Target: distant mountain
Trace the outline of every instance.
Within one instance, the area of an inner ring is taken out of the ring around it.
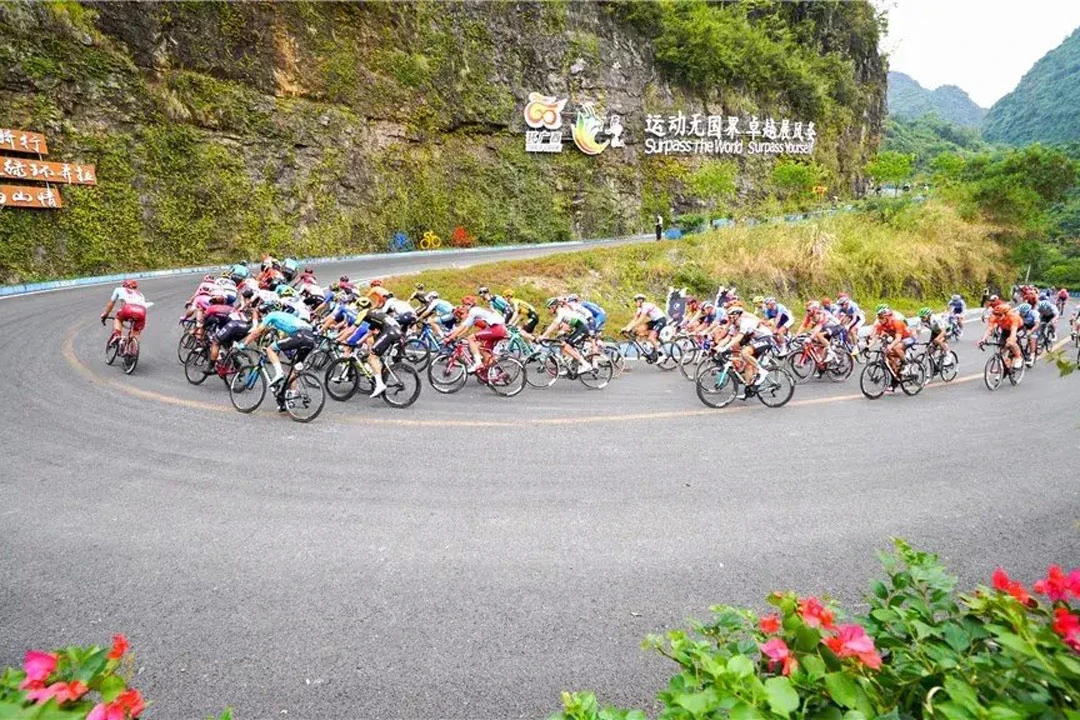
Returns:
[[[1023,77],[1013,92],[1003,97],[988,111],[983,124],[983,134],[988,140],[1013,144],[1025,144],[1033,142],[1056,143],[1080,140],[1080,29],[1076,29],[1061,45],[1042,56]]]
[[[923,87],[911,77],[903,73],[891,71],[888,74],[888,93],[887,98],[889,114],[893,117],[911,120],[932,114],[945,121],[964,127],[978,127],[987,111],[980,107],[959,87],[952,85],[945,85],[931,91]]]

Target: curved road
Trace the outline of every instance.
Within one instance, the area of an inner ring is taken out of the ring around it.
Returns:
[[[876,568],[873,552],[897,534],[941,554],[969,587],[1000,565],[1031,582],[1052,562],[1077,564],[1080,554],[1078,380],[1039,366],[1018,386],[986,391],[972,330],[961,344],[961,380],[911,397],[860,398],[855,377],[840,386],[821,381],[797,388],[793,403],[776,412],[756,404],[709,412],[679,376],[640,366],[599,394],[565,383],[504,401],[474,384],[451,398],[425,390],[415,407],[401,412],[365,398],[328,406],[318,421],[305,427],[264,411],[246,417],[232,411],[220,382],[189,386],[175,357],[175,318],[196,277],[144,281],[153,307],[139,368],[130,378],[100,360],[106,332],[96,321],[111,288],[92,287],[0,301],[9,407],[0,423],[4,453],[0,484],[0,614],[0,664],[17,664],[27,648],[108,641],[113,632],[127,632],[137,655],[137,685],[155,702],[147,718],[201,718],[229,704],[244,718],[541,718],[558,707],[561,689],[593,689],[606,701],[648,706],[672,668],[639,648],[644,635],[678,626],[718,602],[758,605],[772,589],[791,588],[856,601]],[[323,277],[396,273],[441,264],[547,253],[560,247],[459,256],[409,257],[317,268]]]

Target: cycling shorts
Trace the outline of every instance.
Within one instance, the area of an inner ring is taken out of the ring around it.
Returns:
[[[125,303],[116,314],[116,318],[123,322],[128,321],[132,321],[132,332],[140,332],[145,328],[146,312],[146,308],[139,305],[130,305]]]
[[[234,342],[241,340],[250,332],[251,324],[243,321],[235,320],[230,320],[221,327],[216,334],[214,339],[220,345],[230,345]]]
[[[590,328],[582,325],[577,325],[572,330],[565,342],[572,347],[577,347],[590,333]]]
[[[771,337],[765,337],[752,340],[747,347],[750,349],[751,356],[755,358],[761,357],[767,350],[773,346],[773,342]]]
[[[366,322],[362,322],[346,340],[346,344],[354,347],[366,336],[370,329],[370,327]]]
[[[647,324],[647,329],[651,332],[655,332],[659,333],[667,324],[667,318],[661,318],[656,320],[650,321]]]
[[[457,321],[452,312],[437,316],[437,323],[442,326],[443,329],[448,331],[453,329],[457,322]]]
[[[535,313],[528,313],[525,324],[520,327],[525,333],[533,333],[539,321],[539,316]]]
[[[505,325],[500,324],[490,326],[476,333],[475,338],[489,352],[493,350],[496,343],[500,340],[507,338],[508,334]]]
[[[399,342],[401,338],[401,332],[397,329],[381,332],[371,348],[371,352],[380,358],[395,344]]]
[[[415,322],[417,318],[415,313],[407,312],[396,316],[396,319],[403,333],[407,332],[408,328]]]
[[[307,329],[300,329],[291,335],[283,339],[276,341],[272,346],[276,351],[285,352],[293,352],[292,356],[293,362],[302,362],[314,347],[318,339],[312,331]]]

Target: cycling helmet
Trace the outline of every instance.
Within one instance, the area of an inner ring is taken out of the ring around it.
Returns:
[[[392,292],[388,292],[384,295],[385,299],[390,299],[394,298],[394,293]]]
[[[924,306],[918,310],[917,314],[919,318],[928,318],[931,316],[932,312],[930,308]]]
[[[279,285],[276,290],[277,295],[281,298],[290,297],[296,297],[296,291],[291,286],[285,285]]]
[[[428,295],[428,299],[429,301],[439,299],[440,297],[439,293],[436,291],[431,291]]]
[[[753,298],[752,302],[756,305],[763,305],[766,301],[765,297],[758,295]]]
[[[1007,313],[1010,309],[1009,305],[1006,303],[1000,301],[992,306],[992,310],[993,314],[998,315],[1002,315]]]
[[[372,279],[369,283],[369,286],[373,288],[376,287],[381,287],[382,283],[381,279],[375,278],[376,279]]]
[[[951,302],[955,303],[960,302],[961,302],[962,299],[960,295],[956,294],[954,294],[951,298]]]
[[[414,286],[414,290],[418,292],[422,291],[426,289],[424,284],[422,283],[416,283]],[[346,280],[348,279],[346,278],[342,278]]]
[[[1046,291],[1042,291],[1038,296],[1039,300],[1047,300],[1049,299],[1049,295]]]
[[[715,311],[715,305],[710,302],[704,302],[701,307],[703,312],[710,313]]]
[[[821,306],[819,302],[811,300],[806,303],[805,310],[808,312],[819,310]]]
[[[577,294],[569,294],[566,298],[567,301],[572,302],[579,302],[580,298]],[[697,302],[692,298],[691,297],[687,304]]]
[[[359,310],[367,310],[372,307],[372,303],[370,299],[366,297],[361,297],[356,300],[356,305]]]
[[[775,297],[770,296],[765,298],[764,297],[763,304],[767,306],[770,305],[777,303]]]
[[[509,300],[513,298],[514,294],[513,290],[508,290],[504,293],[504,297]]]
[[[213,274],[208,274],[203,277],[203,278],[202,282],[209,283],[210,283],[214,282],[216,278]]]
[[[282,303],[276,300],[267,300],[262,303],[262,308],[266,313],[280,311],[283,307]]]
[[[832,304],[832,299],[826,296],[822,298],[821,303],[822,306],[827,306]]]
[[[687,298],[686,303],[687,308],[695,308],[700,306],[700,301],[696,298],[691,296]]]
[[[244,287],[240,293],[244,299],[249,300],[255,295],[254,289],[250,287]]]
[[[490,294],[490,293],[489,289],[485,286],[481,286],[478,290],[478,294],[482,296]]]
[[[837,297],[837,302],[842,304],[850,300],[848,293],[844,292],[840,292]]]
[[[462,297],[462,305],[466,307],[472,307],[476,305],[476,297],[469,295]]]
[[[303,274],[315,275],[314,270],[312,266],[305,266],[303,270]]]
[[[645,301],[647,297],[643,294],[639,293],[635,295],[634,294],[633,300],[636,301]]]
[[[744,309],[741,303],[732,303],[727,309],[727,314],[740,314],[744,312]]]
[[[1018,312],[1022,315],[1028,314],[1032,310],[1032,306],[1028,303],[1022,303],[1016,308]]]
[[[890,312],[890,308],[887,304],[883,303],[877,306],[876,311],[876,315],[880,316],[888,314]]]
[[[225,277],[220,277],[215,280],[214,284],[219,287],[235,287],[235,283],[230,277],[224,276]]]
[[[466,316],[469,310],[464,306],[456,306],[453,310],[454,317],[460,320]]]
[[[552,309],[557,306],[562,301],[557,297],[551,297],[546,300],[545,305],[547,308]]]
[[[137,280],[133,279],[127,279],[123,281],[122,286],[127,289],[137,289],[138,285]]]

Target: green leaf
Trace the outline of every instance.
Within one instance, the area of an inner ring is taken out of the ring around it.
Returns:
[[[834,707],[829,707],[809,716],[809,720],[841,720],[842,716],[840,710]]]
[[[815,649],[819,645],[821,638],[819,631],[806,625],[801,625],[796,632],[795,649],[801,652],[809,652]]]
[[[951,700],[955,702],[973,714],[977,714],[981,708],[975,690],[966,683],[953,676],[948,676],[944,682],[944,688]]]
[[[1006,648],[1027,656],[1034,655],[1033,650],[1029,643],[1028,643],[1018,636],[1009,632],[995,632],[995,638],[998,643]]]
[[[730,709],[730,720],[761,720],[764,716],[753,706],[743,701],[741,701]]]
[[[114,674],[108,674],[102,681],[98,689],[106,703],[111,702],[121,693],[127,688],[122,678]]]
[[[944,627],[943,633],[946,641],[952,648],[958,652],[962,652],[968,648],[970,644],[970,638],[963,628],[956,624],[950,623]]]
[[[787,677],[771,677],[764,684],[767,701],[773,711],[786,717],[790,713],[798,709],[801,701],[798,694]]]
[[[872,592],[875,596],[881,599],[887,598],[888,594],[888,590],[882,581],[874,581],[871,586]]]
[[[698,716],[703,715],[715,706],[717,701],[716,694],[711,690],[707,690],[702,692],[681,694],[675,698],[675,703],[688,711],[693,715]]]
[[[800,660],[800,664],[806,673],[812,678],[816,679],[825,675],[827,671],[825,663],[821,658],[815,655],[807,655]]]
[[[861,712],[857,710],[850,710],[843,715],[843,720],[867,720],[866,716]]]
[[[747,677],[754,672],[754,664],[748,657],[741,655],[736,655],[729,659],[727,663],[728,672],[738,678],[742,678]]]
[[[858,687],[853,679],[842,671],[830,673],[825,676],[825,684],[829,694],[836,703],[846,708],[854,708],[858,705],[859,696]]]
[[[74,674],[74,679],[80,680],[88,684],[104,667],[107,661],[107,651],[103,649],[99,649],[95,652],[90,654],[81,660]]]
[[[989,708],[988,717],[991,720],[1021,720],[1027,716],[1023,713],[1017,711],[1010,707],[1002,705],[994,705]]]

